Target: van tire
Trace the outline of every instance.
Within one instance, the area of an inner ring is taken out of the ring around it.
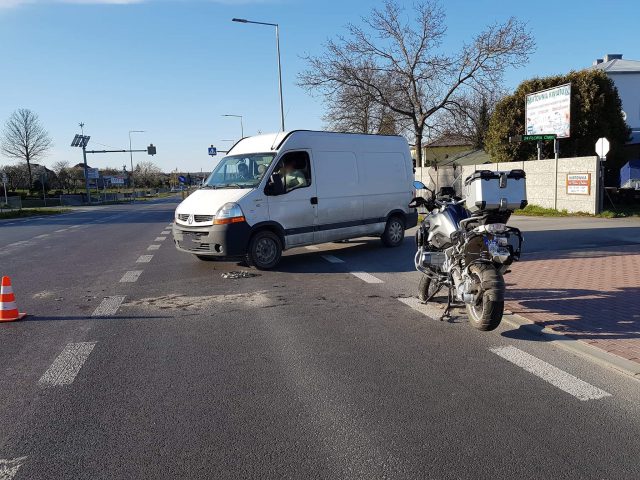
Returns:
[[[403,219],[396,214],[388,219],[384,232],[381,238],[383,245],[390,248],[397,247],[401,245],[403,241],[405,233],[405,226]]]
[[[249,265],[261,270],[268,270],[274,268],[280,261],[282,254],[282,244],[280,238],[274,233],[268,230],[262,230],[253,235],[250,240],[246,260]]]

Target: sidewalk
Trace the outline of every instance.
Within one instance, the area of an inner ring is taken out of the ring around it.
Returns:
[[[565,250],[524,255],[521,261],[513,265],[512,272],[506,275],[507,287],[507,303],[505,308],[531,321],[623,358],[640,364],[640,244],[589,250]]]

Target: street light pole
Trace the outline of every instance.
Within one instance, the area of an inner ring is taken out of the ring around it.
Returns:
[[[245,138],[244,137],[243,122],[243,117],[242,115],[228,114],[224,114],[223,117],[235,117],[240,119],[241,133],[241,139]]]
[[[279,24],[273,23],[262,22],[252,21],[245,19],[237,18],[233,18],[232,21],[238,23],[253,24],[269,26],[275,27],[276,33],[277,52],[278,62],[279,91],[280,102],[281,124],[281,130],[284,131],[285,129],[284,108],[283,99],[282,80],[281,57],[280,51],[279,32]]]
[[[132,130],[128,132],[129,134],[129,148],[131,168],[130,178],[131,178],[132,197],[132,201],[135,201],[135,193],[134,172],[132,154],[132,143],[131,134],[134,133],[143,133],[146,131],[138,130]]]

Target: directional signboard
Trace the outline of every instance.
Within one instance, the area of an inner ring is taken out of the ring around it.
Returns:
[[[87,168],[87,178],[90,179],[98,179],[99,177],[99,169],[97,168]]]
[[[595,148],[596,152],[600,158],[605,158],[610,148],[610,144],[608,140],[609,139],[607,139],[603,137],[597,140]]]
[[[178,179],[180,183],[186,183],[186,178],[183,176],[179,176]]]
[[[552,141],[556,139],[558,137],[554,134],[540,134],[536,135],[523,135],[522,137],[522,141]]]
[[[8,178],[6,173],[3,173],[2,176],[2,181],[3,185],[6,185],[8,182]]]
[[[217,154],[217,148],[212,145],[208,148],[208,154],[212,156],[216,156]]]

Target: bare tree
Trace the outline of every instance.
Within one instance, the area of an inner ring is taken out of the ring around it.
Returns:
[[[141,162],[136,165],[134,175],[136,184],[145,186],[146,187],[152,187],[159,186],[162,180],[162,172],[160,168],[151,161],[144,161],[146,162]]]
[[[52,146],[52,142],[47,131],[41,125],[37,114],[28,109],[18,109],[10,116],[5,125],[0,148],[3,154],[10,158],[20,159],[26,161],[29,174],[29,188],[33,183],[31,168],[31,162],[45,156],[48,151]]]
[[[56,175],[58,185],[60,189],[65,190],[69,193],[72,185],[72,174],[69,162],[65,161],[58,161],[53,164],[52,169]]]
[[[456,103],[446,111],[446,115],[441,116],[441,122],[436,130],[439,135],[450,135],[467,140],[472,144],[475,149],[484,149],[485,137],[489,127],[490,118],[498,101],[504,96],[504,92],[500,89],[488,91],[473,91],[466,95],[460,97]]]
[[[422,166],[422,143],[425,126],[437,120],[436,115],[459,106],[458,101],[464,94],[475,89],[486,90],[501,82],[504,71],[509,67],[519,67],[526,63],[535,46],[531,35],[522,23],[512,18],[501,24],[493,24],[478,34],[455,55],[445,55],[439,50],[446,33],[445,14],[439,3],[429,0],[417,0],[412,12],[406,15],[403,8],[394,0],[386,0],[382,9],[374,9],[369,17],[363,19],[363,26],[347,25],[348,35],[326,42],[326,52],[319,56],[307,56],[308,69],[299,76],[299,83],[313,93],[318,92],[330,99],[344,87],[353,89],[377,104],[386,108],[410,122],[416,146],[417,164]]]

